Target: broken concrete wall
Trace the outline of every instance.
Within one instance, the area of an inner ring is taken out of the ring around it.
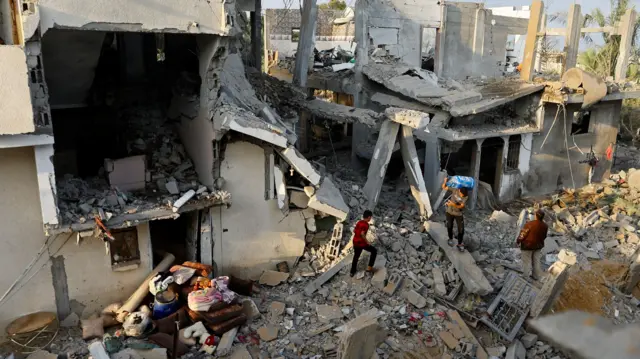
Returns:
[[[367,54],[377,48],[381,48],[386,51],[388,55],[398,58],[402,62],[411,66],[421,66],[421,51],[422,27],[440,27],[441,11],[439,2],[434,0],[424,1],[413,0],[409,1],[389,0],[367,0],[356,2],[356,13],[364,11],[367,15],[363,25],[364,31],[356,31],[356,43],[363,43]]]
[[[214,159],[214,152],[213,148],[214,134],[212,119],[214,105],[218,97],[219,85],[219,74],[222,64],[227,53],[227,40],[217,36],[199,36],[197,40],[200,51],[199,56],[199,74],[202,81],[199,96],[174,94],[169,114],[170,118],[178,120],[180,124],[179,129],[181,140],[194,164],[200,182],[209,187],[213,187],[214,177],[213,171]]]
[[[302,19],[300,9],[265,9],[265,16],[266,28],[269,33],[267,34],[269,50],[278,51],[281,57],[288,56],[293,56],[297,50],[298,41],[292,41],[293,29],[300,29]],[[315,48],[319,50],[327,50],[339,46],[343,49],[347,50],[352,48],[354,37],[354,30],[355,26],[353,22],[348,22],[344,24],[334,24],[334,20],[344,16],[345,11],[328,9],[318,9],[317,20],[314,43]]]
[[[105,33],[97,31],[76,31],[55,29],[47,32],[42,41],[42,51],[46,69],[45,76],[50,95],[49,102],[52,107],[62,108],[84,106],[89,98],[89,91],[93,83],[96,69],[101,52]]]
[[[214,244],[214,260],[221,274],[231,274],[244,278],[257,279],[264,270],[274,270],[277,263],[287,261],[290,267],[303,252],[305,245],[305,221],[301,211],[291,211],[285,216],[278,207],[277,199],[265,200],[265,176],[271,172],[266,170],[264,149],[248,142],[234,142],[227,145],[221,167],[221,175],[226,181],[225,189],[234,195],[234,204],[228,209],[212,209]]]
[[[51,28],[72,28],[88,30],[112,31],[149,32],[167,32],[201,34],[215,34],[224,35],[228,33],[227,21],[234,23],[235,12],[229,11],[229,6],[235,7],[235,3],[213,2],[205,0],[152,0],[141,2],[133,2],[126,0],[39,0],[41,30],[43,34]],[[227,20],[227,15],[232,18]]]
[[[151,249],[148,225],[138,226],[138,244],[141,257],[141,265],[136,269],[124,272],[113,272],[109,256],[105,254],[105,246],[103,240],[86,237],[76,246],[76,234],[63,234],[47,239],[42,232],[42,217],[40,209],[36,164],[33,146],[0,150],[0,166],[8,170],[0,171],[0,201],[5,204],[0,220],[3,230],[0,234],[0,243],[4,249],[0,255],[0,260],[3,264],[3,274],[0,278],[0,288],[8,289],[43,248],[49,248],[42,251],[22,280],[18,281],[13,292],[0,304],[0,326],[4,328],[12,320],[21,315],[37,311],[57,311],[56,302],[63,306],[66,302],[72,310],[84,308],[85,317],[98,311],[111,302],[125,300],[148,274],[151,268]],[[52,272],[50,258],[56,258],[56,269]],[[67,290],[62,287],[66,284]]]
[[[29,85],[28,73],[25,52],[21,47],[5,45],[0,45],[0,110],[0,134],[17,134],[34,132],[35,128]]]
[[[533,134],[521,134],[521,143],[519,151],[518,166],[517,170],[504,171],[500,183],[500,189],[498,195],[498,199],[502,202],[508,201],[520,197],[524,190],[524,183],[525,175],[530,171],[530,163],[532,154],[531,150],[533,142]],[[503,156],[503,163],[505,163],[508,155],[508,151],[504,151]]]
[[[621,101],[606,101],[592,106],[590,124],[588,133],[571,136],[573,114],[580,109],[580,104],[566,105],[566,120],[562,107],[558,112],[558,105],[549,103],[545,104],[541,112],[541,121],[542,130],[539,135],[534,136],[532,147],[532,155],[530,165],[530,170],[525,179],[527,193],[536,194],[548,193],[562,187],[581,187],[588,183],[589,166],[585,163],[578,163],[587,159],[586,154],[590,152],[592,146],[596,156],[600,159],[593,177],[594,182],[607,178],[612,162],[606,159],[607,147],[611,144],[615,145],[618,130],[621,107]],[[567,147],[569,154],[567,158]]]
[[[527,34],[528,19],[494,16],[491,10],[485,9],[483,4],[475,3],[447,3],[444,36],[442,73],[444,77],[460,79],[483,76],[494,77],[502,75],[506,59],[508,35]]]

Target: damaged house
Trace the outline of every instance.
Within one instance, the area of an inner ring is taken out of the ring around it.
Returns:
[[[296,138],[291,118],[283,118],[259,99],[245,76],[240,35],[250,21],[234,2],[189,1],[181,2],[159,0],[145,3],[85,2],[59,0],[2,2],[0,60],[0,145],[2,168],[0,197],[7,205],[2,217],[4,252],[2,260],[8,264],[0,283],[7,291],[0,301],[0,316],[3,327],[18,314],[40,310],[58,312],[58,317],[99,311],[107,304],[128,297],[168,252],[179,261],[195,261],[214,266],[218,272],[253,279],[282,261],[292,266],[316,234],[330,237],[334,226],[345,219],[350,211],[329,176],[316,170],[295,148]],[[38,287],[37,296],[27,290]]]

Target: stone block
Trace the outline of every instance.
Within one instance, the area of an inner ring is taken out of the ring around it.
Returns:
[[[374,309],[351,320],[344,325],[344,329],[340,335],[340,341],[338,351],[338,358],[345,359],[359,358],[368,359],[372,357],[380,343],[382,343],[387,336],[387,333],[378,324],[377,320],[378,316],[378,309]]]
[[[524,346],[520,341],[516,339],[511,345],[508,349],[506,354],[505,359],[526,359],[526,350]]]
[[[405,293],[405,296],[409,302],[413,305],[418,308],[424,308],[427,304],[427,300],[421,295],[414,290],[410,290]]]
[[[268,270],[264,271],[259,280],[259,283],[263,285],[276,286],[287,280],[289,277],[289,273],[279,272],[277,271]]]
[[[573,265],[577,263],[577,254],[571,251],[566,249],[562,249],[558,254],[558,260],[562,261],[564,263],[569,265]]]
[[[440,331],[439,336],[445,344],[449,349],[455,349],[458,345],[459,341],[455,338],[453,334],[447,331]]]
[[[531,333],[527,333],[520,338],[520,340],[526,349],[533,347],[536,343],[538,339],[538,335]]]
[[[233,345],[234,341],[239,329],[240,328],[236,327],[224,333],[221,338],[217,346],[216,354],[222,356],[227,355],[230,351]]]
[[[433,268],[432,272],[433,276],[435,289],[438,294],[442,296],[446,296],[447,292],[444,279],[442,271],[440,268]]]
[[[383,292],[384,292],[389,295],[394,295],[398,288],[401,286],[403,278],[399,275],[397,274],[393,274],[388,277],[387,285],[383,288]]]
[[[327,323],[335,319],[339,319],[343,317],[343,313],[339,307],[334,305],[317,305],[316,308],[317,315],[320,322]]]
[[[259,335],[261,340],[268,342],[274,340],[278,338],[278,327],[271,325],[267,325],[257,330],[258,335]]]
[[[378,268],[374,273],[372,278],[371,283],[373,286],[381,289],[385,286],[388,273],[386,268]]]

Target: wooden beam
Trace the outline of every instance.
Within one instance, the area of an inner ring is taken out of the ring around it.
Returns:
[[[530,18],[528,26],[527,35],[521,73],[521,78],[526,81],[531,81],[533,76],[538,42],[537,39],[537,34],[540,29],[544,5],[542,1],[538,0],[534,0],[530,10]]]
[[[632,42],[634,34],[634,30],[636,19],[636,10],[630,9],[623,15],[620,26],[618,27],[618,31],[621,35],[620,49],[615,70],[615,81],[623,81],[626,77],[632,45]]]
[[[566,72],[567,70],[575,67],[577,63],[578,51],[579,49],[580,33],[582,21],[581,6],[578,4],[572,4],[569,10],[567,28],[566,33],[567,33],[564,50],[566,54],[564,67],[562,73]]]
[[[298,47],[297,48],[295,66],[293,77],[293,84],[296,86],[305,88],[306,86],[309,64],[309,60],[313,50],[313,39],[316,27],[317,13],[317,0],[304,0],[302,11],[302,16]]]

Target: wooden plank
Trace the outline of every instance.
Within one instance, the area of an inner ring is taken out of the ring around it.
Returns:
[[[471,331],[467,324],[462,318],[458,312],[454,310],[448,310],[447,313],[449,319],[459,326],[465,337],[469,341],[477,346],[477,349],[475,357],[478,359],[488,359],[489,357],[485,350]]]
[[[528,26],[527,35],[521,73],[521,78],[526,81],[531,81],[533,76],[538,42],[537,39],[537,34],[540,28],[544,6],[543,2],[539,0],[534,0],[530,9],[530,18]]]
[[[572,68],[576,67],[580,40],[580,32],[582,21],[581,6],[578,4],[572,4],[569,9],[567,29],[567,35],[565,42],[565,46],[564,50],[566,54],[565,63],[563,70],[563,73]]]
[[[632,43],[634,35],[634,31],[636,20],[636,13],[634,9],[629,9],[622,18],[618,31],[621,35],[620,51],[618,57],[615,72],[615,81],[621,81],[626,78],[630,55],[631,55]]]

